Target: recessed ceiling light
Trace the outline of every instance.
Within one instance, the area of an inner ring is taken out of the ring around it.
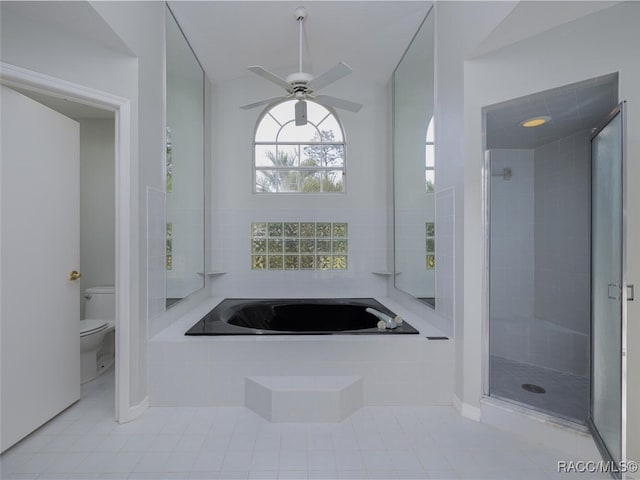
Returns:
[[[539,117],[534,117],[523,121],[519,124],[523,127],[529,128],[534,127],[540,126],[550,121],[552,117],[546,116],[537,116]]]

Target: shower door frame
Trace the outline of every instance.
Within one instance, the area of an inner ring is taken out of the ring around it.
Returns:
[[[628,283],[627,270],[627,185],[626,181],[627,177],[626,124],[626,101],[622,101],[612,110],[605,120],[592,134],[590,138],[591,148],[591,158],[593,162],[593,152],[592,142],[616,116],[620,114],[621,124],[620,138],[621,144],[621,197],[620,254],[621,258],[620,313],[621,328],[620,335],[620,396],[620,454],[622,463],[626,462],[627,458],[627,342],[627,313],[628,307],[627,302],[631,300],[629,296],[629,287],[634,287]],[[593,355],[593,308],[592,306],[590,324],[590,386],[587,424],[590,432],[600,452],[606,460],[613,461],[610,451],[593,420],[593,372],[594,368]],[[591,212],[592,218],[591,223],[593,226],[593,208]],[[593,252],[590,260],[593,262]]]

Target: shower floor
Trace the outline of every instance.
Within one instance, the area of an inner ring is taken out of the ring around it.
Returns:
[[[522,363],[492,355],[490,365],[490,395],[504,399],[519,402],[551,414],[566,418],[584,425],[588,416],[589,378]],[[522,384],[531,384],[539,386],[545,389],[546,393],[533,393],[522,388]]]

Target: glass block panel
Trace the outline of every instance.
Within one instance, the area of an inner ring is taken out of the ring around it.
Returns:
[[[334,223],[333,226],[333,237],[344,238],[346,238],[348,230],[347,223]]]
[[[315,253],[316,251],[315,240],[313,239],[302,239],[300,242],[300,252],[303,253]]]
[[[283,259],[282,255],[269,255],[268,258],[268,268],[274,270],[282,270],[283,268]]]
[[[333,240],[333,246],[332,250],[333,254],[340,253],[338,254],[347,253],[347,240]]]
[[[297,255],[285,255],[284,258],[285,269],[291,270],[292,269],[299,269],[299,256]]]
[[[315,237],[315,223],[310,222],[306,222],[304,223],[300,223],[300,236],[303,237]]]
[[[298,237],[299,235],[300,224],[296,222],[294,223],[290,222],[286,222],[285,224],[284,222],[284,236],[287,237]]]
[[[331,235],[331,223],[317,223],[316,226],[316,233],[317,237],[330,237]]]
[[[427,255],[426,258],[426,267],[427,269],[431,269],[435,268],[435,255]]]
[[[345,255],[337,255],[333,256],[333,269],[339,270],[343,270],[347,269],[347,256]]]
[[[318,239],[316,242],[316,251],[319,253],[330,253],[331,251],[331,241],[329,240],[322,240]]]
[[[283,251],[283,240],[279,239],[269,239],[268,242],[268,253],[272,254],[275,253],[282,253]]]
[[[429,237],[434,237],[435,235],[435,230],[434,223],[432,222],[427,222],[426,225],[426,236]]]
[[[319,255],[317,258],[317,268],[323,270],[331,269],[332,267],[332,257],[329,255]]]
[[[267,235],[267,223],[265,222],[255,222],[251,224],[251,227],[252,237],[266,237]]]
[[[285,239],[284,244],[284,249],[285,253],[299,253],[299,240],[297,239]]]
[[[436,252],[435,251],[435,239],[433,238],[427,238],[426,241],[426,251],[430,253]]]
[[[268,258],[264,255],[255,255],[251,257],[251,268],[254,270],[262,270],[267,268],[267,263],[266,258]]]
[[[253,270],[269,269],[274,270],[311,270],[315,269],[328,270],[346,270],[348,253],[348,224],[343,222],[332,223],[328,222],[252,222],[251,227],[251,264]],[[434,238],[427,238],[427,246],[434,246]]]
[[[262,254],[267,253],[267,240],[265,239],[258,238],[252,240],[252,253],[255,254]]]
[[[300,258],[300,268],[303,269],[315,269],[315,256],[311,255],[301,255]]]
[[[271,222],[269,222],[268,227],[268,233],[269,237],[278,237],[282,236],[283,232],[283,224],[280,222],[275,223]]]
[[[172,255],[166,255],[166,270],[172,270],[172,268],[173,262]]]

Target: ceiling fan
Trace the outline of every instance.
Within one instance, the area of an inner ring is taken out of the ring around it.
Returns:
[[[299,71],[291,74],[284,79],[260,66],[251,66],[247,69],[281,87],[286,91],[286,95],[271,98],[241,106],[242,109],[249,109],[268,104],[279,100],[290,99],[297,99],[295,106],[295,125],[303,125],[307,124],[306,105],[305,100],[310,99],[322,105],[346,110],[357,113],[363,105],[328,95],[319,95],[317,91],[351,73],[351,69],[347,64],[340,62],[329,70],[317,77],[302,71],[302,53],[303,23],[307,15],[306,8],[300,7],[295,10],[295,17],[299,24]]]

